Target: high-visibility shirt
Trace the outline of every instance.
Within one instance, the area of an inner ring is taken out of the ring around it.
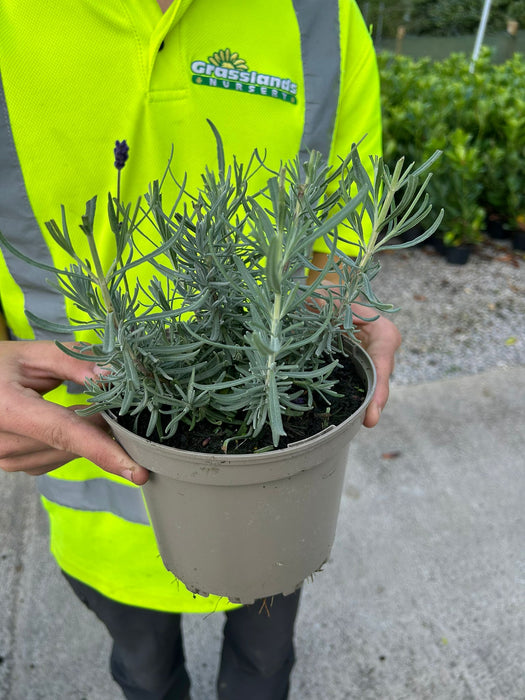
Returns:
[[[197,187],[201,171],[216,164],[216,144],[206,119],[212,120],[222,137],[227,156],[246,163],[255,147],[264,154],[269,168],[315,147],[333,164],[367,134],[360,150],[364,159],[381,151],[378,75],[372,43],[354,0],[252,0],[225,0],[218,4],[203,0],[175,0],[163,15],[155,0],[97,0],[38,2],[31,0],[3,0],[0,6],[0,230],[30,257],[60,268],[71,263],[46,230],[43,222],[60,216],[60,204],[65,206],[71,236],[78,236],[77,251],[89,253],[77,226],[88,199],[98,195],[96,237],[106,263],[113,258],[112,240],[103,221],[107,192],[115,193],[114,142],[126,139],[131,153],[122,177],[122,201],[133,201],[164,173],[173,146],[172,175],[179,182],[187,172],[189,189]],[[68,573],[120,602],[159,610],[205,612],[232,607],[224,598],[194,596],[162,566],[139,488],[79,458],[39,479],[39,485],[50,519],[51,549],[59,565]],[[5,251],[0,260],[0,299],[13,340],[57,336],[30,326],[24,308],[49,321],[65,322],[76,313],[46,282],[49,273],[30,267]],[[62,385],[47,397],[68,406],[83,401],[80,395]],[[169,196],[172,181],[167,177],[165,190]]]

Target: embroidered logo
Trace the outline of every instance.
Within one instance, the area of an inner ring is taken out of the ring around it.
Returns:
[[[292,104],[297,104],[297,85],[291,79],[250,70],[245,60],[236,52],[232,52],[227,48],[216,51],[206,61],[200,60],[193,61],[191,65],[193,83],[206,86],[265,96],[283,100]]]

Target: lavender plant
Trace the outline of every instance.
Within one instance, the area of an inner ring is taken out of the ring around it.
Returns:
[[[0,234],[2,245],[31,264],[54,273],[58,289],[89,319],[63,328],[27,313],[32,322],[54,332],[93,330],[99,341],[80,344],[73,349],[58,342],[63,351],[77,358],[96,361],[107,369],[98,382],[86,380],[89,406],[81,411],[85,414],[106,410],[147,420],[146,434],[169,438],[182,428],[190,430],[203,421],[228,427],[224,450],[232,438],[255,438],[269,425],[274,448],[285,433],[283,416],[301,416],[319,402],[329,405],[341,391],[333,374],[345,352],[343,338],[356,338],[351,306],[357,302],[370,308],[371,316],[394,309],[377,298],[370,284],[380,269],[377,251],[408,247],[430,236],[438,226],[443,212],[415,242],[399,243],[391,240],[423,221],[431,210],[426,189],[431,174],[419,182],[438,154],[416,169],[399,161],[391,172],[380,157],[372,158],[372,178],[361,164],[357,145],[334,169],[327,166],[315,151],[304,164],[297,158],[283,164],[277,173],[267,170],[267,185],[256,194],[249,194],[248,183],[254,169],[266,168],[256,151],[246,167],[235,160],[227,167],[220,137],[214,129],[217,140],[218,171],[204,170],[200,191],[189,193],[184,182],[178,186],[178,196],[168,208],[163,200],[162,181],[152,182],[146,195],[133,207],[109,195],[107,217],[115,242],[115,259],[105,270],[94,237],[96,197],[88,202],[80,227],[90,246],[90,261],[77,254],[63,211],[61,227],[53,220],[45,224],[53,239],[73,260],[68,269],[55,269],[24,257]],[[314,282],[307,277],[313,243],[322,238],[331,252]],[[127,143],[117,142],[115,158],[119,179],[128,155]],[[337,272],[340,284],[327,286],[327,275]]]

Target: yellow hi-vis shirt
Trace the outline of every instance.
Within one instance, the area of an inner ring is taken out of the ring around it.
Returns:
[[[173,175],[180,181],[187,171],[189,187],[195,189],[204,166],[216,164],[216,145],[206,119],[213,121],[223,138],[226,154],[246,163],[254,148],[266,153],[269,167],[315,147],[333,163],[367,133],[361,152],[364,157],[381,152],[379,89],[374,50],[354,0],[266,0],[240,1],[175,0],[164,15],[154,0],[55,0],[51,3],[28,0],[1,0],[0,15],[0,229],[27,256],[61,267],[70,264],[42,224],[47,220],[60,217],[60,205],[64,204],[73,236],[88,199],[99,195],[98,219],[102,221],[108,191],[115,193],[114,142],[126,139],[131,153],[122,177],[122,201],[135,201],[164,171],[173,144]],[[80,458],[38,479],[44,505],[50,516],[51,550],[63,570],[119,602],[158,610],[204,612],[234,607],[223,598],[194,596],[163,567],[138,488]],[[0,259],[0,300],[13,339],[50,338],[49,334],[31,326],[23,312],[24,308],[49,321],[64,322],[75,312],[45,283],[47,273],[31,268],[5,252]],[[96,234],[106,260],[111,260],[113,249],[107,229],[99,225]],[[70,405],[82,399],[62,386],[47,398]]]

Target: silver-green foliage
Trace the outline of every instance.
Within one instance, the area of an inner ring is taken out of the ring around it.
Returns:
[[[78,256],[63,211],[61,227],[53,220],[46,225],[54,240],[74,259],[68,270],[53,269],[59,290],[90,319],[66,330],[94,330],[101,342],[62,350],[79,358],[93,360],[108,368],[99,381],[85,383],[90,403],[84,414],[109,409],[125,414],[149,416],[148,432],[170,438],[183,423],[186,430],[202,420],[229,426],[230,436],[256,436],[269,424],[274,446],[285,433],[282,417],[312,410],[315,399],[330,403],[337,390],[332,374],[343,351],[342,336],[353,336],[352,304],[358,300],[371,308],[371,315],[393,308],[377,299],[370,284],[380,268],[375,254],[381,249],[405,247],[413,243],[391,243],[391,239],[421,222],[431,211],[426,188],[430,174],[421,185],[420,174],[429,168],[435,156],[418,169],[404,168],[402,159],[391,173],[380,158],[372,158],[373,178],[368,175],[354,146],[350,155],[335,168],[329,169],[315,151],[305,164],[292,160],[270,175],[265,188],[253,196],[247,193],[251,169],[265,167],[255,153],[247,168],[235,161],[227,168],[218,134],[218,172],[204,171],[201,190],[191,195],[181,183],[177,201],[168,208],[163,201],[161,182],[153,182],[146,196],[134,208],[108,196],[108,217],[117,252],[110,268],[104,270],[94,241],[96,199],[89,200],[80,228],[90,244],[91,261]],[[313,244],[322,237],[332,251],[315,281],[309,282],[305,273]],[[31,315],[32,321],[51,331],[65,330]],[[341,284],[327,288],[326,275],[337,271]],[[352,256],[339,247],[346,238],[353,240]],[[440,216],[418,240],[430,236],[439,224]],[[139,268],[139,282],[132,285],[129,279]],[[0,235],[2,243],[16,254],[11,245]]]

